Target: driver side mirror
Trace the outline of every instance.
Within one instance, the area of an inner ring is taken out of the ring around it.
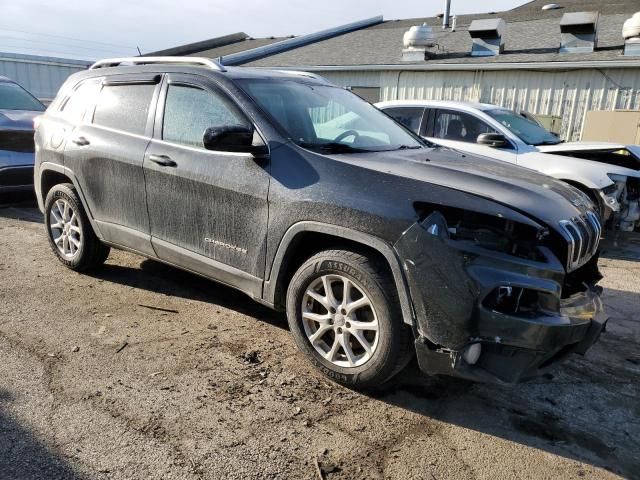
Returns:
[[[494,148],[506,148],[509,144],[505,136],[501,134],[495,133],[482,133],[477,138],[477,144],[486,146]]]
[[[210,127],[205,130],[203,137],[203,145],[208,150],[242,153],[250,153],[256,156],[265,156],[268,152],[268,147],[261,142],[259,145],[254,145],[254,130],[251,126],[235,125],[226,125],[224,126]]]

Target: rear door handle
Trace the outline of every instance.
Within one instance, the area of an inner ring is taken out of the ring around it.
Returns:
[[[90,144],[89,140],[82,136],[78,136],[80,137],[76,137],[71,140],[73,143],[79,146],[86,146]]]
[[[177,163],[170,158],[169,156],[165,155],[160,155],[153,154],[149,155],[149,160],[159,165],[164,166],[173,167],[177,166]]]

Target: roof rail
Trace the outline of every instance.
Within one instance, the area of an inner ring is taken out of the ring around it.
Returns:
[[[186,57],[159,56],[157,57],[137,57],[115,58],[100,60],[91,65],[88,69],[93,69],[117,66],[123,64],[139,65],[150,64],[188,64],[204,66],[224,73],[227,70],[218,62],[211,59],[200,57]]]
[[[312,78],[327,83],[329,83],[327,79],[324,77],[318,74],[310,72],[305,71],[293,70],[281,69],[277,69],[279,70],[275,70],[276,72],[289,74],[306,77]]]

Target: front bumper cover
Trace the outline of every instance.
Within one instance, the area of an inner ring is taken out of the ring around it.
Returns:
[[[541,312],[537,315],[504,314],[485,307],[482,302],[492,290],[504,285],[536,291],[560,299],[565,276],[564,268],[548,249],[539,249],[547,261],[540,262],[514,257],[497,252],[489,252],[473,245],[451,240],[433,230],[429,232],[421,224],[414,224],[397,243],[395,248],[403,261],[416,316],[416,349],[419,366],[425,373],[452,375],[472,380],[499,383],[514,383],[538,375],[571,353],[584,354],[604,330],[607,320],[600,297],[602,289],[591,285],[584,291],[561,301],[558,313]],[[481,344],[481,353],[475,364],[466,363],[464,352],[472,345]]]

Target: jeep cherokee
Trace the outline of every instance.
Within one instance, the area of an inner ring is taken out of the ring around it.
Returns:
[[[597,261],[601,226],[592,204],[580,191],[538,173],[498,161],[433,146],[352,93],[312,74],[228,67],[204,58],[138,58],[104,60],[69,78],[37,125],[35,184],[50,244],[59,260],[73,270],[84,271],[104,263],[111,247],[131,251],[237,288],[263,304],[285,311],[295,343],[317,368],[336,381],[358,387],[376,386],[390,379],[417,353],[419,367],[426,373],[454,375],[474,380],[512,383],[531,377],[572,352],[582,354],[595,342],[607,321],[601,304]]]

